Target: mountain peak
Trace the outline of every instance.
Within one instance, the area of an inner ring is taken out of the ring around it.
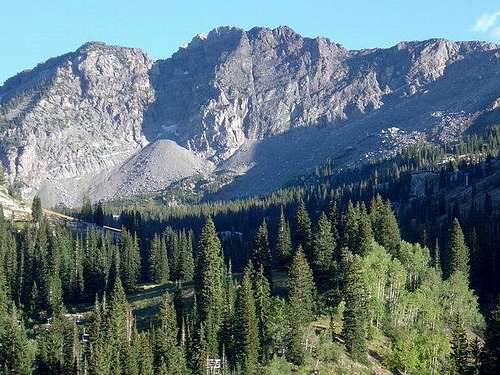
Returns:
[[[234,194],[246,194],[253,184],[243,185],[252,176],[268,181],[263,190],[278,187],[299,170],[305,170],[328,157],[342,156],[343,162],[354,162],[416,140],[448,140],[464,131],[478,116],[489,111],[499,94],[496,83],[500,78],[500,56],[490,52],[496,45],[479,42],[453,42],[442,39],[399,43],[391,48],[349,51],[323,37],[311,38],[303,37],[286,25],[273,28],[255,27],[247,31],[233,26],[223,26],[195,36],[189,44],[165,60],[152,61],[139,49],[115,46],[100,42],[87,42],[74,52],[51,59],[10,79],[0,89],[0,156],[9,179],[22,185],[26,196],[41,192],[48,204],[77,202],[90,186],[101,185],[93,199],[107,199],[124,190],[117,186],[106,187],[107,183],[135,181],[138,189],[148,190],[198,171],[213,171],[202,164],[215,167],[215,174],[248,174]],[[172,153],[174,148],[159,148],[157,153],[146,152],[144,146],[168,139],[201,163],[184,172],[169,164],[168,155],[162,156],[161,167],[149,177],[137,178],[141,163],[164,152]],[[382,135],[382,129],[399,127],[397,142],[388,142]],[[134,161],[119,171],[132,156]],[[158,175],[164,169],[167,180]]]

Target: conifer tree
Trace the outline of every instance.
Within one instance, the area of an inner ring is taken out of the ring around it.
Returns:
[[[106,264],[105,254],[99,248],[99,242],[96,230],[91,230],[86,233],[84,249],[84,260],[83,264],[84,280],[84,284],[86,287],[86,291],[88,295],[93,297],[96,293],[100,293],[106,286],[106,278],[108,270],[108,266]]]
[[[93,211],[92,204],[89,197],[84,195],[83,199],[81,211],[80,216],[83,221],[92,222],[93,218]]]
[[[170,295],[167,291],[164,295],[160,311],[160,325],[155,332],[155,367],[159,373],[162,366],[167,371],[166,373],[174,375],[182,375],[187,372],[186,363],[182,349],[178,346],[177,341],[178,332],[176,312]]]
[[[124,289],[127,291],[133,290],[135,288],[139,278],[140,272],[140,265],[141,263],[139,247],[137,238],[135,234],[133,236],[127,232],[123,227],[120,236],[120,274],[123,284]]]
[[[330,203],[328,211],[328,218],[330,221],[332,233],[335,242],[337,245],[339,238],[338,230],[339,220],[338,213],[337,209],[336,202],[332,200]]]
[[[311,270],[300,245],[299,246],[294,257],[289,271],[288,284],[289,301],[295,312],[294,321],[299,325],[305,325],[309,323],[313,320],[314,303],[315,295],[315,286]]]
[[[220,329],[222,321],[222,315],[224,303],[224,265],[221,246],[215,230],[215,226],[211,218],[207,218],[206,222],[203,228],[198,242],[197,261],[197,268],[195,276],[195,290],[198,308],[199,321],[203,323],[205,327],[205,337],[210,346],[208,350],[212,353],[216,352],[218,345],[214,345]]]
[[[209,351],[207,343],[205,336],[205,328],[202,322],[197,329],[192,332],[188,353],[189,355],[188,360],[188,364],[191,371],[193,375],[203,375],[207,373],[207,359],[209,356]]]
[[[358,226],[359,222],[359,209],[355,208],[351,201],[349,201],[343,218],[342,246],[348,249],[352,252],[354,252],[357,245],[357,241],[359,230]]]
[[[190,281],[193,279],[194,269],[194,263],[193,254],[192,241],[191,234],[184,231],[182,231],[180,237],[180,265],[179,276],[181,280],[186,281]]]
[[[449,276],[458,271],[464,273],[468,278],[469,274],[469,253],[459,221],[455,218],[450,228],[449,233],[449,238],[447,250],[448,260],[447,275]]]
[[[180,252],[180,247],[178,235],[172,228],[168,227],[167,228],[164,233],[165,241],[166,244],[169,263],[170,275],[172,280],[178,280],[180,276],[180,259],[181,261]]]
[[[269,355],[282,355],[286,352],[290,336],[290,325],[294,324],[288,320],[287,312],[287,308],[285,300],[279,297],[273,297],[270,302],[269,311],[266,323],[266,330],[270,339],[269,346]]]
[[[9,304],[9,300],[7,292],[6,280],[4,271],[2,267],[0,265],[0,317],[2,317],[2,314],[6,313]]]
[[[139,344],[141,349],[140,364],[140,375],[154,375],[154,363],[153,352],[151,348],[150,338],[149,340],[148,334],[144,333],[139,333],[139,339],[140,343]]]
[[[296,244],[301,246],[305,254],[309,259],[312,236],[311,221],[307,210],[305,205],[303,201],[301,201],[298,208],[295,219],[296,226],[295,229],[295,238]]]
[[[121,265],[120,253],[119,253],[118,249],[115,248],[113,253],[112,256],[110,268],[108,277],[107,286],[107,291],[110,296],[113,292],[116,283],[119,278],[121,281],[121,273],[120,269]]]
[[[69,270],[70,273],[69,278],[68,294],[70,295],[70,301],[74,303],[79,303],[84,295],[84,283],[83,266],[82,251],[80,237],[76,236],[73,247],[72,265]]]
[[[74,360],[78,355],[76,348],[75,339],[75,324],[71,322],[66,322],[62,320],[60,316],[55,316],[50,325],[37,340],[37,372],[43,374],[64,374],[69,373],[74,368],[75,364]]]
[[[43,217],[43,211],[41,199],[38,195],[33,198],[32,207],[32,218],[35,223],[40,223]]]
[[[499,297],[495,308],[491,313],[491,315],[487,322],[487,325],[485,333],[485,340],[481,357],[480,375],[492,375],[500,373],[500,297]]]
[[[287,358],[295,364],[302,364],[305,356],[304,347],[304,329],[313,319],[315,288],[312,272],[310,268],[300,245],[299,246],[293,259],[289,272],[288,284],[288,297],[289,301],[288,306],[288,319],[292,322],[288,342]]]
[[[457,315],[453,324],[451,334],[451,346],[452,352],[451,354],[454,370],[458,374],[471,374],[472,372],[471,356],[469,344],[466,332],[463,325],[463,321],[461,320],[459,315]]]
[[[165,282],[169,279],[169,268],[165,243],[164,239],[157,234],[156,233],[150,243],[148,265],[148,279],[152,282],[157,284]]]
[[[225,351],[225,355],[231,363],[234,363],[234,348],[235,344],[234,335],[234,326],[235,312],[236,288],[233,277],[231,261],[230,260],[225,276],[225,287],[224,310],[221,334],[221,339]]]
[[[255,305],[258,325],[258,336],[260,339],[260,353],[259,357],[261,362],[265,362],[269,357],[270,353],[269,352],[271,338],[269,336],[267,320],[269,316],[269,312],[271,300],[271,291],[269,283],[264,272],[262,264],[259,269],[254,274]]]
[[[110,373],[110,362],[109,362],[107,346],[108,342],[104,331],[105,329],[104,315],[106,311],[105,295],[104,294],[102,305],[97,297],[96,298],[91,323],[89,327],[90,344],[89,346],[90,356],[88,364],[89,368],[89,373],[92,375],[106,375]]]
[[[93,222],[97,225],[102,227],[104,224],[104,213],[103,206],[101,201],[99,201],[96,206],[95,210],[93,214]]]
[[[127,348],[125,359],[124,368],[124,374],[131,375],[140,375],[141,360],[142,352],[143,348],[141,348],[141,343],[139,335],[136,328],[134,328],[131,337],[130,344]]]
[[[26,331],[22,324],[16,308],[13,305],[11,313],[0,313],[0,368],[4,373],[9,374],[27,375],[31,374],[31,366],[33,355],[29,347]]]
[[[399,254],[399,250],[401,241],[401,237],[396,218],[392,209],[390,201],[384,202],[380,196],[381,195],[376,195],[372,200],[370,213],[375,241],[382,246],[393,256],[397,257]]]
[[[259,344],[258,329],[258,321],[256,313],[255,302],[252,286],[252,279],[253,267],[250,262],[245,268],[240,288],[238,290],[235,308],[235,329],[236,350],[235,357],[236,363],[243,372],[250,375],[255,373],[258,361]]]
[[[264,218],[255,235],[253,243],[251,256],[251,260],[256,269],[258,269],[262,266],[264,270],[266,276],[270,281],[272,276],[271,271],[271,253],[269,245],[268,237],[268,233],[267,224]]]
[[[366,345],[367,329],[367,294],[365,282],[363,276],[362,262],[359,256],[355,255],[349,260],[347,272],[345,279],[345,291],[344,289],[345,309],[343,319],[342,335],[344,339],[346,348],[353,358],[364,361],[366,357],[367,343]]]
[[[291,259],[292,248],[290,230],[289,225],[286,220],[283,211],[283,207],[281,207],[280,212],[276,235],[276,243],[275,247],[276,259],[276,265],[278,269],[282,270],[288,267]]]
[[[373,234],[369,217],[365,207],[364,203],[361,203],[360,208],[358,222],[358,233],[355,248],[352,249],[353,253],[361,256],[365,256],[371,251],[373,242]]]
[[[131,331],[133,324],[131,320],[131,310],[128,304],[120,278],[117,278],[115,282],[111,297],[109,310],[107,314],[106,328],[107,336],[107,345],[109,352],[110,364],[110,368],[117,372],[122,371],[126,356],[131,335]]]
[[[330,270],[333,265],[335,244],[331,228],[331,224],[324,212],[320,214],[317,227],[314,237],[312,249],[312,263],[314,271],[318,274],[324,273]]]

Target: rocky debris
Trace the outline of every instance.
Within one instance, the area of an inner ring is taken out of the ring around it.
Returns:
[[[173,183],[194,175],[206,176],[214,170],[213,164],[196,156],[192,151],[188,150],[169,140],[159,140],[150,144],[129,159],[123,164],[113,169],[100,178],[95,180],[96,184],[90,188],[87,194],[97,200],[106,200],[122,198],[140,194],[144,192],[158,192]]]
[[[172,183],[196,174],[225,173],[242,175],[225,187],[220,196],[231,197],[268,192],[330,157],[341,163],[353,163],[420,140],[449,141],[455,139],[481,115],[497,108],[499,103],[500,53],[498,44],[477,42],[456,42],[440,39],[417,42],[402,42],[391,48],[351,51],[325,38],[305,38],[285,26],[272,29],[257,27],[248,31],[231,27],[216,28],[206,35],[200,34],[166,60],[151,61],[141,50],[89,42],[76,51],[47,61],[8,80],[0,89],[0,155],[10,181],[22,184],[26,197],[41,191],[51,204],[76,204],[87,192],[95,199],[106,199],[158,191]],[[389,128],[399,128],[396,133],[381,133]]]

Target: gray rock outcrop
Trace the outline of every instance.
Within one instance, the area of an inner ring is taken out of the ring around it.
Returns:
[[[77,204],[83,194],[91,194],[93,199],[108,199],[161,190],[171,183],[195,174],[207,175],[229,171],[244,176],[229,188],[226,197],[262,193],[273,189],[328,157],[337,157],[342,163],[355,162],[421,140],[448,141],[457,137],[484,114],[496,110],[500,101],[500,50],[497,44],[478,42],[455,42],[439,39],[417,42],[402,42],[391,48],[351,51],[324,38],[304,38],[288,27],[244,29],[220,27],[205,36],[200,34],[166,60],[151,61],[141,50],[94,43],[86,44],[74,52],[47,61],[6,81],[0,89],[0,155],[9,180],[20,184],[26,197],[42,191],[49,204]],[[259,189],[249,182],[251,177],[259,180]]]

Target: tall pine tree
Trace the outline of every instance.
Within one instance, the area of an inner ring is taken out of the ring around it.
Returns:
[[[255,374],[257,366],[259,349],[258,322],[253,289],[252,286],[252,278],[253,268],[250,262],[245,268],[240,287],[238,291],[235,308],[235,321],[234,328],[235,334],[236,348],[235,357],[236,365],[246,374]]]
[[[170,294],[167,291],[164,295],[162,304],[160,310],[160,325],[155,331],[155,356],[154,360],[155,366],[158,372],[162,366],[166,369],[168,374],[175,375],[184,375],[187,371],[186,362],[182,348],[178,345],[177,341],[178,333],[176,313]]]
[[[346,348],[353,358],[364,361],[366,358],[367,342],[366,344],[367,332],[367,290],[363,276],[362,261],[359,256],[355,255],[349,261],[345,281],[344,297],[345,303],[345,309],[343,319],[342,335],[344,339]]]
[[[265,274],[269,281],[271,278],[271,253],[269,245],[268,235],[268,231],[267,224],[264,218],[255,235],[253,243],[251,256],[251,260],[257,270],[262,266],[264,269]]]
[[[449,232],[449,237],[447,249],[447,275],[449,276],[455,272],[459,271],[468,277],[469,275],[469,251],[465,241],[464,237],[459,221],[455,218],[452,223]]]
[[[310,251],[312,239],[312,235],[311,222],[309,214],[303,201],[301,201],[298,208],[295,219],[295,238],[296,244],[301,246],[306,256],[310,259]]]
[[[210,353],[215,354],[218,350],[218,346],[217,339],[222,321],[222,314],[224,306],[224,264],[221,245],[217,236],[214,223],[210,217],[208,217],[202,231],[198,242],[197,263],[195,278],[195,290],[198,308],[199,321],[205,326],[205,335],[208,345],[208,349]]]
[[[288,319],[292,322],[288,346],[287,358],[296,364],[302,364],[305,356],[304,347],[304,329],[313,319],[315,292],[315,287],[312,273],[304,254],[301,246],[299,245],[290,267],[288,281]]]
[[[276,268],[282,270],[287,268],[291,260],[292,247],[290,230],[289,225],[286,221],[283,210],[281,206],[279,219],[276,234],[276,243],[275,247],[276,261]]]

